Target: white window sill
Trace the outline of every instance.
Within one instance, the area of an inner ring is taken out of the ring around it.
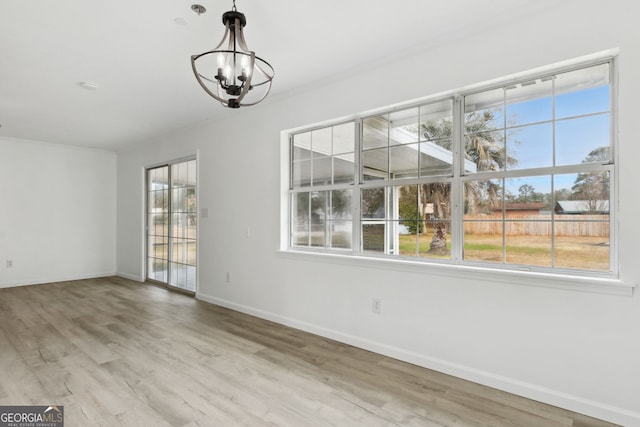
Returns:
[[[494,268],[463,265],[458,265],[433,262],[420,262],[403,259],[393,259],[360,255],[344,255],[335,253],[319,252],[292,249],[276,251],[280,257],[355,266],[360,267],[370,267],[408,272],[419,272],[459,278],[511,284],[516,285],[524,285],[587,292],[626,296],[633,296],[636,284],[625,282],[615,278],[584,276]]]

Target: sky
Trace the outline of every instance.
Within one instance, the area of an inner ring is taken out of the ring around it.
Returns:
[[[556,166],[581,163],[596,148],[609,145],[610,134],[609,93],[609,86],[599,86],[556,96],[555,104],[555,162]],[[553,152],[554,130],[552,97],[538,99],[507,105],[506,111],[508,124],[507,137],[507,148],[509,156],[516,157],[517,163],[511,169],[521,169],[553,166]],[[551,193],[551,180],[549,176],[509,179],[506,188],[517,196],[520,185],[527,183],[533,186],[538,193]],[[571,188],[576,178],[575,174],[555,176],[554,189]]]

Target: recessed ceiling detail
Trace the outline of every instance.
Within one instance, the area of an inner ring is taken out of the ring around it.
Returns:
[[[78,85],[84,89],[94,91],[98,89],[98,84],[93,82],[86,82],[82,81],[84,82],[78,82]]]
[[[192,10],[199,15],[206,12],[206,8],[204,6],[197,4],[193,4],[191,7]]]

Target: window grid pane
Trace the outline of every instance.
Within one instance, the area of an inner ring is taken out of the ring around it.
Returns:
[[[296,134],[291,138],[291,189],[312,186],[323,186],[341,183],[353,183],[355,174],[355,135],[356,129],[354,121],[334,126]]]

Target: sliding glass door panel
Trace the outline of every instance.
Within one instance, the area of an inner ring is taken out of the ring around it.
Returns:
[[[196,245],[197,218],[196,211],[196,160],[188,161],[171,165],[171,188],[172,196],[170,209],[171,217],[170,249],[171,253],[170,260],[170,273],[169,285],[195,293]],[[192,276],[195,280],[188,280]],[[191,271],[191,275],[187,273]]]

